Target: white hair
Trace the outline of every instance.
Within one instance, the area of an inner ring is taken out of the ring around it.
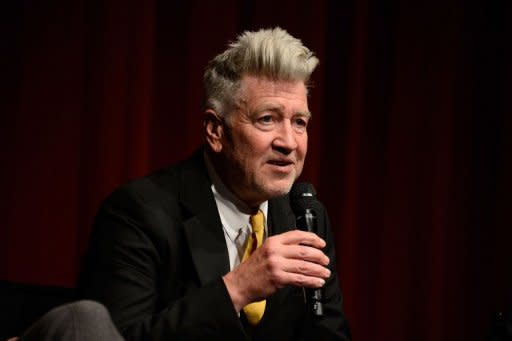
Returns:
[[[295,38],[282,29],[278,27],[273,29],[264,29],[254,32],[246,31],[239,35],[236,41],[232,42],[227,50],[218,55],[209,62],[204,75],[205,105],[206,109],[212,109],[221,115],[227,115],[239,102],[240,79],[245,75],[260,76],[275,80],[302,81],[307,85],[311,74],[318,64],[318,59],[299,39]]]

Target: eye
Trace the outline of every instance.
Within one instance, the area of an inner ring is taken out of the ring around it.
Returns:
[[[272,115],[266,114],[268,115],[264,115],[258,118],[258,122],[264,124],[270,124],[274,122],[274,119]]]
[[[308,119],[304,117],[296,117],[293,121],[293,125],[300,131],[305,131],[308,125]]]

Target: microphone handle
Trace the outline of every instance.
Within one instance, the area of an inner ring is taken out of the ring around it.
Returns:
[[[306,297],[306,301],[309,311],[315,316],[323,316],[322,291],[320,287],[315,289],[306,289],[307,294]],[[306,208],[303,216],[297,217],[297,226],[302,230],[310,232],[316,233],[316,216],[312,209]]]

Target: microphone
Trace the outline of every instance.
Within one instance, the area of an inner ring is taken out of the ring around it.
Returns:
[[[316,233],[317,227],[317,220],[315,208],[319,206],[319,204],[316,198],[316,192],[312,184],[304,182],[300,183],[295,183],[290,192],[290,203],[293,211],[296,217],[296,225],[298,229],[305,231]],[[316,289],[306,289],[306,303],[308,310],[315,316],[323,316],[322,291],[321,287]]]

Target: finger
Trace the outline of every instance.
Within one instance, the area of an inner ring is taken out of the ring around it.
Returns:
[[[317,235],[313,233],[299,230],[289,231],[284,233],[276,236],[280,238],[280,242],[284,244],[300,244],[307,245],[318,248],[324,248],[326,244],[324,240]]]
[[[321,265],[303,260],[289,259],[282,262],[281,269],[286,272],[289,273],[304,275],[304,276],[311,277],[321,278],[325,279],[330,277],[331,273],[329,269]]]
[[[280,276],[280,287],[291,285],[300,287],[313,288],[319,288],[325,286],[325,280],[322,278],[300,274],[288,272],[283,272]]]
[[[289,245],[281,248],[281,253],[282,257],[290,259],[297,259],[320,264],[324,266],[328,265],[330,261],[328,257],[320,250],[316,248],[304,245]]]

